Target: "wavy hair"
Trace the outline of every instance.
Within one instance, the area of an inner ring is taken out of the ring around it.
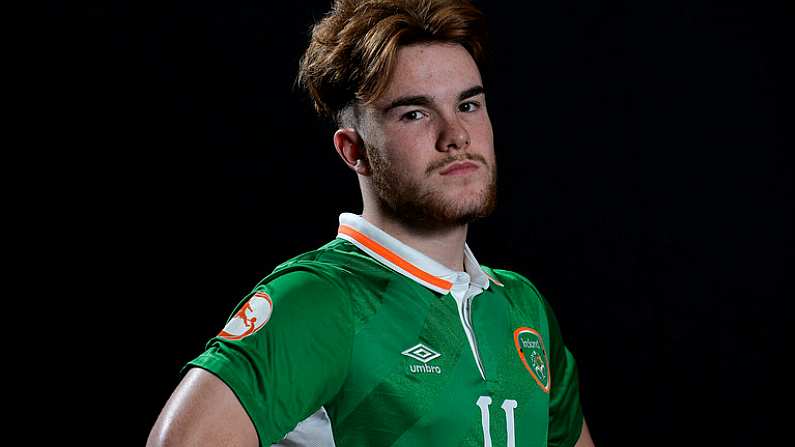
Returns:
[[[309,45],[300,61],[297,83],[309,93],[316,112],[341,124],[343,110],[353,103],[369,104],[376,99],[386,90],[400,47],[414,44],[440,42],[461,44],[470,54],[481,69],[484,61],[485,31],[485,20],[480,10],[467,0],[335,0],[331,10],[324,18],[313,26]]]

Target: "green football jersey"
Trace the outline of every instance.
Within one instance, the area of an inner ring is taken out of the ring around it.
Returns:
[[[341,214],[338,238],[322,247],[282,263],[244,298],[219,335],[209,341],[206,351],[186,366],[207,369],[231,387],[255,426],[261,445],[362,446],[573,446],[578,438],[583,424],[575,360],[565,346],[551,308],[534,286],[520,274],[479,265],[465,245],[465,272],[454,272],[387,234],[357,215]]]

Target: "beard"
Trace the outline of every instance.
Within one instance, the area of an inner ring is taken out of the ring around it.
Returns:
[[[489,165],[483,157],[477,154],[464,153],[456,157],[451,156],[429,165],[424,174],[427,179],[433,171],[452,162],[466,160],[480,161],[488,171],[488,179],[480,190],[465,197],[456,199],[444,196],[443,191],[435,189],[407,176],[376,148],[366,144],[366,151],[372,174],[372,183],[382,210],[390,214],[393,218],[427,230],[434,230],[452,226],[460,226],[490,215],[496,207],[496,162]]]

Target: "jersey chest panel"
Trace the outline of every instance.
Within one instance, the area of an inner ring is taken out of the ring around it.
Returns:
[[[486,381],[482,379],[462,326],[455,301],[451,296],[440,296],[421,286],[397,280],[375,293],[362,291],[358,305],[375,309],[357,330],[353,345],[350,372],[337,400],[328,406],[338,447],[366,445],[395,445],[482,446],[484,442],[484,418],[488,419],[488,427],[493,446],[507,445],[509,434],[508,414],[504,407],[513,406],[513,430],[520,445],[545,445],[546,435],[548,396],[534,381],[522,363],[514,346],[513,331],[522,325],[540,325],[526,311],[514,308],[502,293],[487,291],[474,299],[473,320],[480,353],[486,373]],[[491,400],[484,415],[484,396]]]

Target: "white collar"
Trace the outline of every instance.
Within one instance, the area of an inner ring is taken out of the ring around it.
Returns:
[[[500,286],[503,286],[483,271],[467,244],[464,245],[464,273],[452,270],[413,248],[403,243],[358,215],[343,212],[339,217],[340,224],[337,236],[350,242],[382,264],[430,289],[443,294],[465,295],[471,285],[481,290],[488,289],[490,279]]]

